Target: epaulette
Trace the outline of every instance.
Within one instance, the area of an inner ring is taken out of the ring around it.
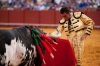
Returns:
[[[74,12],[73,14],[74,18],[78,19],[82,16],[83,12]]]
[[[62,24],[63,24],[67,21],[63,18],[62,18],[59,23]]]

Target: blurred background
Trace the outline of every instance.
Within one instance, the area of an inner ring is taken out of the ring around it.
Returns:
[[[47,33],[49,33],[53,31],[57,26],[59,22],[60,18],[61,20],[61,16],[59,12],[59,11],[61,8],[61,7],[65,6],[69,7],[71,11],[81,11],[85,13],[85,14],[91,18],[92,18],[95,23],[94,29],[91,35],[91,36],[88,37],[85,42],[85,50],[83,62],[84,62],[83,66],[100,66],[100,0],[0,0],[0,29],[12,29],[14,27],[19,26],[23,26],[27,24],[30,25],[38,27],[42,30],[43,30]],[[59,38],[65,39],[67,38],[64,32],[63,32],[61,37]]]
[[[59,9],[63,6],[68,6],[73,12],[73,10],[80,11],[78,10],[92,11],[99,11],[100,9],[100,0],[0,0],[0,9],[9,10],[17,10],[15,9],[19,10],[17,9],[22,10],[61,10]]]
[[[95,21],[95,27],[99,28],[100,22],[99,23],[100,19],[100,0],[0,0],[0,25],[7,25],[5,26],[10,25],[10,26],[13,25],[17,25],[15,26],[23,25],[27,24],[35,26],[48,26],[52,27],[57,26],[57,25],[59,22],[59,21],[61,18],[59,11],[61,8],[61,7],[65,6],[69,7],[71,11],[80,11],[84,12],[84,13]]]

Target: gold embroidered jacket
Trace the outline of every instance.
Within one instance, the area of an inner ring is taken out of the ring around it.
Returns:
[[[93,30],[94,24],[93,20],[81,12],[74,12],[71,17],[70,20],[70,25],[69,23],[69,19],[67,22],[63,17],[60,21],[60,23],[57,28],[61,33],[63,30],[64,30],[67,36],[69,36],[71,32],[75,31],[76,32],[77,32],[84,29],[84,26],[87,25],[87,28],[85,33],[89,35],[90,35],[92,30]],[[50,34],[55,35],[57,35],[58,31],[57,33],[57,30],[55,30]]]

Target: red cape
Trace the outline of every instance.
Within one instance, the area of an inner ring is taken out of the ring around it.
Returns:
[[[44,55],[46,63],[46,65],[42,64],[42,66],[75,66],[76,61],[75,58],[74,51],[73,51],[71,46],[68,40],[58,38],[57,40],[56,38],[56,43],[57,41],[58,45],[53,45],[57,50],[58,51],[53,51],[54,57],[54,59],[51,58],[49,54],[49,53],[46,52]]]

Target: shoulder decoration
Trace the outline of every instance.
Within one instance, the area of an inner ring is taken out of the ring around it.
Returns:
[[[82,16],[83,12],[77,12],[73,13],[74,18],[78,19]]]
[[[60,21],[60,24],[64,24],[66,21],[63,17]]]

